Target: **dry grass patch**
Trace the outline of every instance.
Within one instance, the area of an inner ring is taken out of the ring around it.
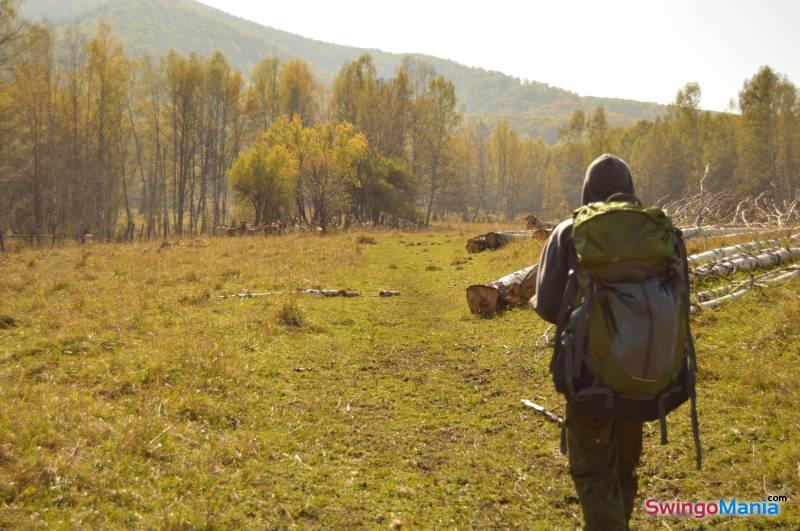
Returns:
[[[410,234],[380,232],[378,246],[356,244],[352,235],[289,235],[265,238],[211,238],[197,245],[185,242],[158,253],[159,243],[25,250],[4,256],[0,293],[0,314],[23,320],[25,325],[0,329],[0,527],[172,528],[384,528],[398,521],[411,528],[576,528],[579,509],[559,448],[559,429],[521,406],[520,398],[530,398],[552,409],[562,406],[548,375],[549,352],[534,345],[547,326],[527,310],[513,310],[496,319],[482,320],[469,314],[463,290],[535,263],[542,242],[528,241],[468,259],[463,242],[488,227],[455,226]],[[780,520],[712,521],[712,525],[796,528],[800,437],[796,419],[800,370],[797,299],[800,289],[797,283],[753,295],[696,319],[700,360],[699,395],[707,468],[694,472],[688,416],[683,409],[670,417],[670,445],[659,446],[657,424],[647,429],[641,488],[642,496],[703,500],[721,496],[760,500],[765,491],[790,496]],[[215,299],[244,290],[286,292],[313,286],[356,289],[365,297],[331,298],[285,294],[249,299]],[[633,524],[641,529],[660,525],[636,511]],[[399,290],[401,297],[378,298],[381,289]],[[434,273],[427,266],[460,263]],[[672,529],[692,523],[669,520]]]

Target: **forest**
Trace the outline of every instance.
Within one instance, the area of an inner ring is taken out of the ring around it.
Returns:
[[[243,72],[249,72],[266,56],[274,56],[284,61],[298,57],[308,63],[315,77],[325,84],[329,84],[343,64],[351,62],[365,53],[370,53],[379,77],[390,78],[407,57],[422,60],[454,83],[457,97],[467,119],[483,119],[491,124],[500,118],[509,119],[520,132],[545,138],[549,144],[558,140],[558,129],[576,107],[588,111],[603,104],[612,125],[629,125],[640,119],[653,119],[665,110],[664,105],[627,99],[581,96],[571,91],[539,81],[518,78],[501,72],[466,66],[454,61],[425,54],[399,54],[320,41],[236,17],[194,0],[26,0],[19,5],[23,16],[33,21],[53,23],[55,29],[62,31],[74,25],[91,34],[101,21],[110,24],[131,57],[160,57],[172,49],[183,55],[195,53],[205,57],[221,50],[232,66]]]
[[[266,56],[249,72],[239,72],[220,51],[206,57],[172,51],[162,57],[132,58],[109,25],[100,24],[90,36],[76,27],[63,32],[21,20],[15,1],[1,0],[0,12],[0,231],[33,241],[92,238],[115,240],[176,237],[201,234],[244,221],[257,226],[272,224],[329,230],[361,224],[397,226],[428,225],[435,220],[508,221],[530,212],[550,221],[566,216],[576,205],[586,164],[600,153],[613,152],[628,161],[634,172],[638,195],[648,204],[664,204],[703,190],[741,197],[765,194],[778,203],[795,199],[800,182],[800,106],[796,84],[766,65],[741,86],[736,113],[718,113],[700,109],[701,87],[692,81],[681,88],[662,116],[623,127],[613,125],[603,105],[586,112],[577,107],[553,144],[519,133],[514,121],[501,116],[492,122],[465,116],[453,83],[419,58],[408,57],[391,77],[379,77],[374,60],[366,54],[344,65],[329,83],[323,83],[304,60]]]

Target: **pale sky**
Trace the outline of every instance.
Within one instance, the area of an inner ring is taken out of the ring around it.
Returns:
[[[620,97],[668,104],[687,81],[699,81],[703,92],[702,107],[714,110],[726,110],[731,99],[736,98],[746,78],[752,77],[760,66],[767,64],[800,84],[800,0],[640,0],[571,1],[449,0],[371,0],[288,0],[278,1],[238,0],[200,0],[204,3],[262,24],[323,41],[400,53],[424,53],[568,89],[583,95]]]

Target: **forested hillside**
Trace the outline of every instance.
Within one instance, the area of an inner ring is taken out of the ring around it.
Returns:
[[[800,201],[800,102],[795,84],[766,65],[745,82],[738,95],[740,115],[713,113],[699,109],[701,87],[691,82],[681,89],[663,117],[615,127],[615,115],[601,104],[587,112],[558,100],[545,105],[559,125],[557,144],[517,131],[542,117],[496,113],[473,121],[464,115],[455,82],[425,61],[408,57],[387,76],[383,54],[366,54],[343,64],[332,77],[322,78],[314,64],[266,52],[251,70],[241,71],[224,52],[172,51],[160,56],[137,58],[109,25],[60,32],[21,21],[11,1],[0,0],[0,137],[11,140],[0,144],[0,230],[35,239],[83,238],[87,233],[111,240],[208,234],[234,222],[334,230],[360,224],[400,226],[453,218],[469,221],[512,220],[527,212],[553,221],[568,214],[579,202],[583,172],[592,159],[604,152],[616,153],[632,165],[639,197],[651,205],[699,193],[728,195],[724,203],[735,206],[743,200],[763,211],[785,210]],[[196,41],[208,47],[211,38]]]
[[[266,55],[274,55],[282,59],[298,57],[307,62],[316,76],[324,82],[330,81],[341,66],[367,52],[372,56],[379,76],[391,77],[404,59],[401,55],[320,42],[235,17],[191,0],[23,0],[22,13],[33,20],[49,20],[61,27],[77,22],[86,33],[93,33],[101,20],[110,23],[115,33],[125,43],[126,49],[132,56],[148,55],[159,58],[171,49],[183,54],[196,53],[207,56],[218,50],[222,51],[234,67],[247,73]],[[566,90],[535,81],[525,81],[497,72],[467,67],[454,62],[430,56],[415,55],[415,59],[422,59],[454,83],[457,96],[468,117],[505,118],[519,131],[534,136],[542,136],[550,143],[557,141],[559,127],[577,107],[587,111],[599,105],[604,106],[612,125],[628,125],[639,119],[652,119],[665,111],[664,107],[656,104],[622,99],[582,97]]]

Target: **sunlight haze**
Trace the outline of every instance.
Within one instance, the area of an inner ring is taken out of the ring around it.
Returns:
[[[796,82],[800,79],[800,43],[795,26],[800,17],[800,3],[786,0],[766,2],[716,0],[699,2],[685,0],[648,2],[617,0],[602,2],[512,2],[441,1],[371,2],[351,0],[337,2],[301,1],[286,3],[258,3],[247,0],[200,0],[206,4],[259,23],[322,41],[399,53],[424,53],[568,89],[583,95],[626,98],[663,103],[672,101],[677,90],[689,81],[698,81],[703,89],[702,107],[715,110],[727,110],[731,99],[735,99],[744,81],[766,63]]]

